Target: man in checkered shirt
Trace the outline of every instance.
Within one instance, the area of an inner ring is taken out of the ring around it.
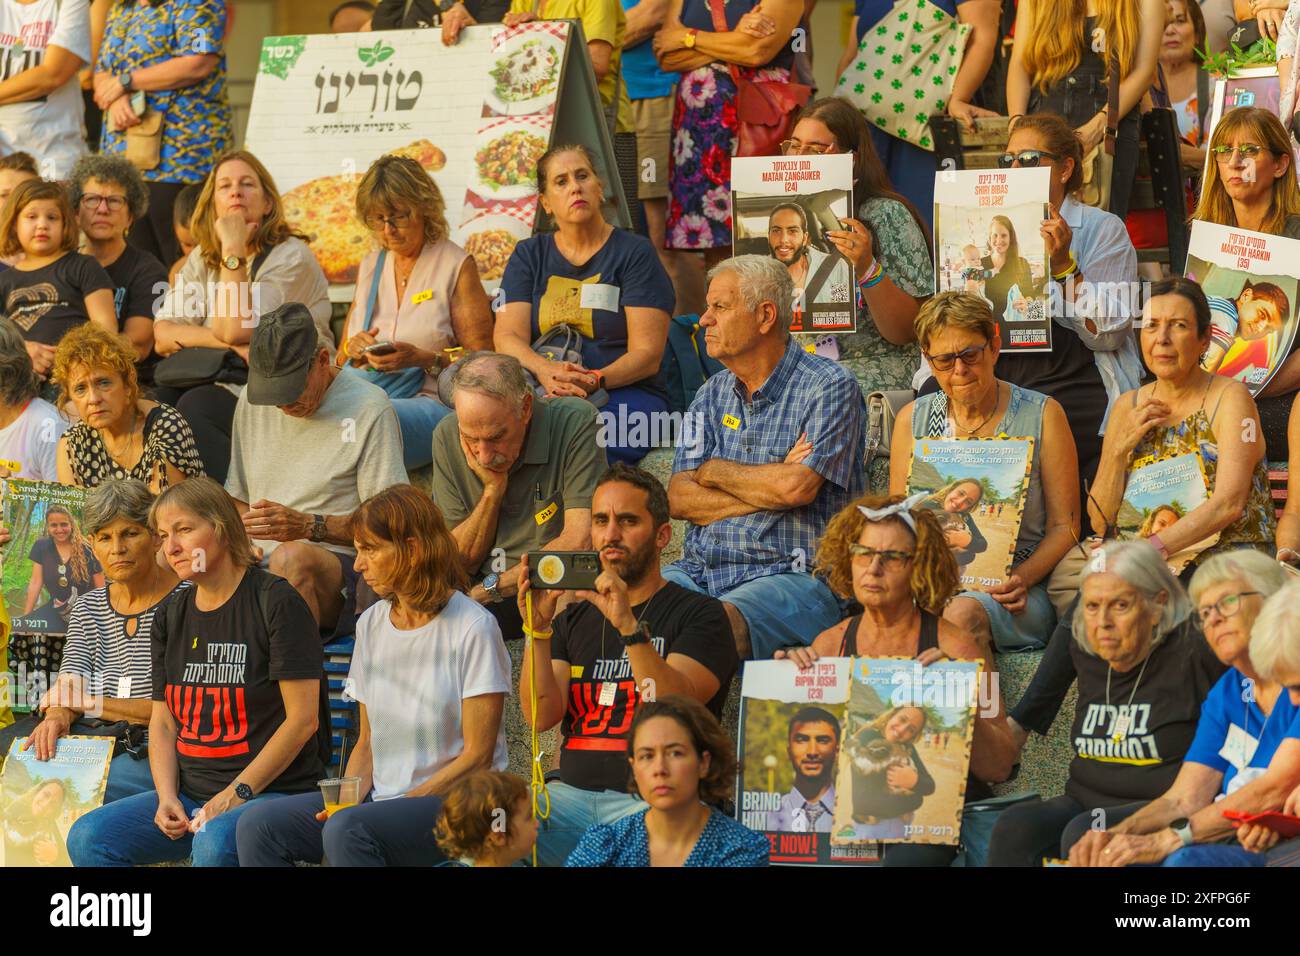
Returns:
[[[701,320],[709,353],[727,367],[702,385],[689,411],[689,432],[676,453],[669,493],[672,516],[690,522],[681,560],[665,569],[664,578],[724,600],[741,658],[769,659],[777,648],[810,641],[842,618],[842,607],[825,582],[810,573],[816,545],[829,519],[864,492],[865,402],[854,377],[834,362],[804,351],[789,335],[794,293],[788,270],[774,258],[748,254],[723,261],[709,273],[708,309]]]

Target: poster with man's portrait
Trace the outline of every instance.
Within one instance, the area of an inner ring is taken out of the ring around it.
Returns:
[[[936,292],[964,291],[982,295],[991,305],[1004,352],[1051,352],[1052,335],[1049,294],[1048,254],[1040,229],[1049,211],[1050,169],[1044,167],[1013,169],[945,170],[936,173],[934,223]]]
[[[866,842],[956,845],[959,841],[982,663],[977,661],[941,661],[924,666],[915,660],[854,658],[836,779],[837,798],[831,833],[832,847]]]
[[[851,664],[851,658],[821,658],[805,670],[789,660],[748,662],[743,672],[738,743],[741,771],[737,784],[736,813],[743,824],[769,837],[772,864],[879,864],[879,848],[872,844],[832,847],[830,836],[837,795],[835,777],[839,763]]]
[[[844,333],[856,331],[856,282],[852,263],[842,255],[827,233],[847,230],[844,220],[857,216],[852,204],[853,158],[851,154],[741,157],[732,160],[733,216],[733,253],[772,256],[788,268],[795,288],[794,317],[790,332]],[[886,237],[876,237],[877,244]]]
[[[1300,309],[1300,297],[1297,279],[1300,274],[1300,241],[1197,220],[1192,224],[1185,276],[1201,285],[1209,303],[1211,314],[1210,344],[1202,359],[1202,368],[1244,383],[1254,397],[1261,392],[1290,353],[1297,334],[1297,313]]]
[[[965,589],[987,591],[1002,585],[1010,572],[1029,484],[1029,475],[1033,460],[1033,438],[963,440],[922,438],[915,440],[908,481],[908,494],[926,493],[920,506],[931,510],[939,521],[959,569],[961,587]]]

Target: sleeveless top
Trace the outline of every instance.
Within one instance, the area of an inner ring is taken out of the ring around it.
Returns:
[[[1127,464],[1130,470],[1134,461],[1150,456],[1161,458],[1190,453],[1200,454],[1211,492],[1215,485],[1219,453],[1212,425],[1218,406],[1207,416],[1203,405],[1213,379],[1202,395],[1201,404],[1194,412],[1175,425],[1152,430],[1136,447]],[[1271,554],[1276,531],[1275,512],[1270,489],[1267,461],[1262,459],[1255,464],[1246,504],[1242,516],[1223,529],[1218,542],[1198,556],[1195,565],[1217,552],[1247,546],[1262,548]],[[1132,401],[1136,405],[1138,394],[1135,390]]]
[[[920,632],[918,644],[917,655],[927,650],[938,648],[938,618],[924,609],[919,609],[921,616]],[[839,656],[848,657],[856,655],[856,644],[857,634],[864,615],[860,614],[850,618],[839,651]]]
[[[1007,409],[996,429],[997,437],[1034,439],[1028,490],[1016,544],[1014,563],[1022,562],[1045,536],[1047,515],[1041,480],[1042,419],[1047,395],[1008,383],[1012,394]],[[948,400],[945,393],[938,391],[916,399],[912,422],[914,438],[944,438],[948,429]]]

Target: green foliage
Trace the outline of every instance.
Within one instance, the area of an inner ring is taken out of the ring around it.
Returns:
[[[1208,42],[1205,49],[1196,51],[1201,57],[1201,67],[1212,76],[1230,78],[1239,70],[1251,67],[1271,65],[1277,60],[1275,43],[1266,37],[1262,38],[1244,50],[1234,44],[1229,44],[1230,50],[1212,54],[1208,51]]]

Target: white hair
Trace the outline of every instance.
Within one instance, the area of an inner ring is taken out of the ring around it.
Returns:
[[[1192,579],[1188,589],[1193,605],[1198,605],[1202,594],[1213,587],[1230,582],[1237,582],[1258,591],[1266,598],[1277,592],[1287,583],[1289,576],[1276,559],[1252,548],[1218,553],[1200,565]]]
[[[794,286],[787,267],[773,257],[754,254],[747,254],[723,260],[710,270],[707,277],[710,283],[719,275],[730,272],[736,275],[741,299],[749,313],[756,313],[764,302],[772,302],[776,309],[777,327],[783,335],[787,334],[793,318]]]
[[[464,391],[484,394],[507,403],[522,412],[525,400],[530,391],[522,364],[513,356],[484,350],[473,352],[463,357],[454,365],[451,383],[453,404],[457,392]]]
[[[1271,596],[1264,604],[1252,627],[1249,645],[1250,660],[1261,677],[1267,680],[1277,680],[1283,672],[1290,674],[1300,673],[1300,581],[1294,581],[1287,584]]]
[[[1111,541],[1093,553],[1080,577],[1080,594],[1088,577],[1101,573],[1114,573],[1138,591],[1148,612],[1159,612],[1160,616],[1151,646],[1153,650],[1169,633],[1185,622],[1193,608],[1184,590],[1156,549],[1146,541]],[[1095,656],[1095,652],[1087,640],[1085,616],[1078,607],[1071,622],[1072,635],[1084,650]],[[1157,599],[1161,593],[1168,595],[1164,607],[1160,608]]]

